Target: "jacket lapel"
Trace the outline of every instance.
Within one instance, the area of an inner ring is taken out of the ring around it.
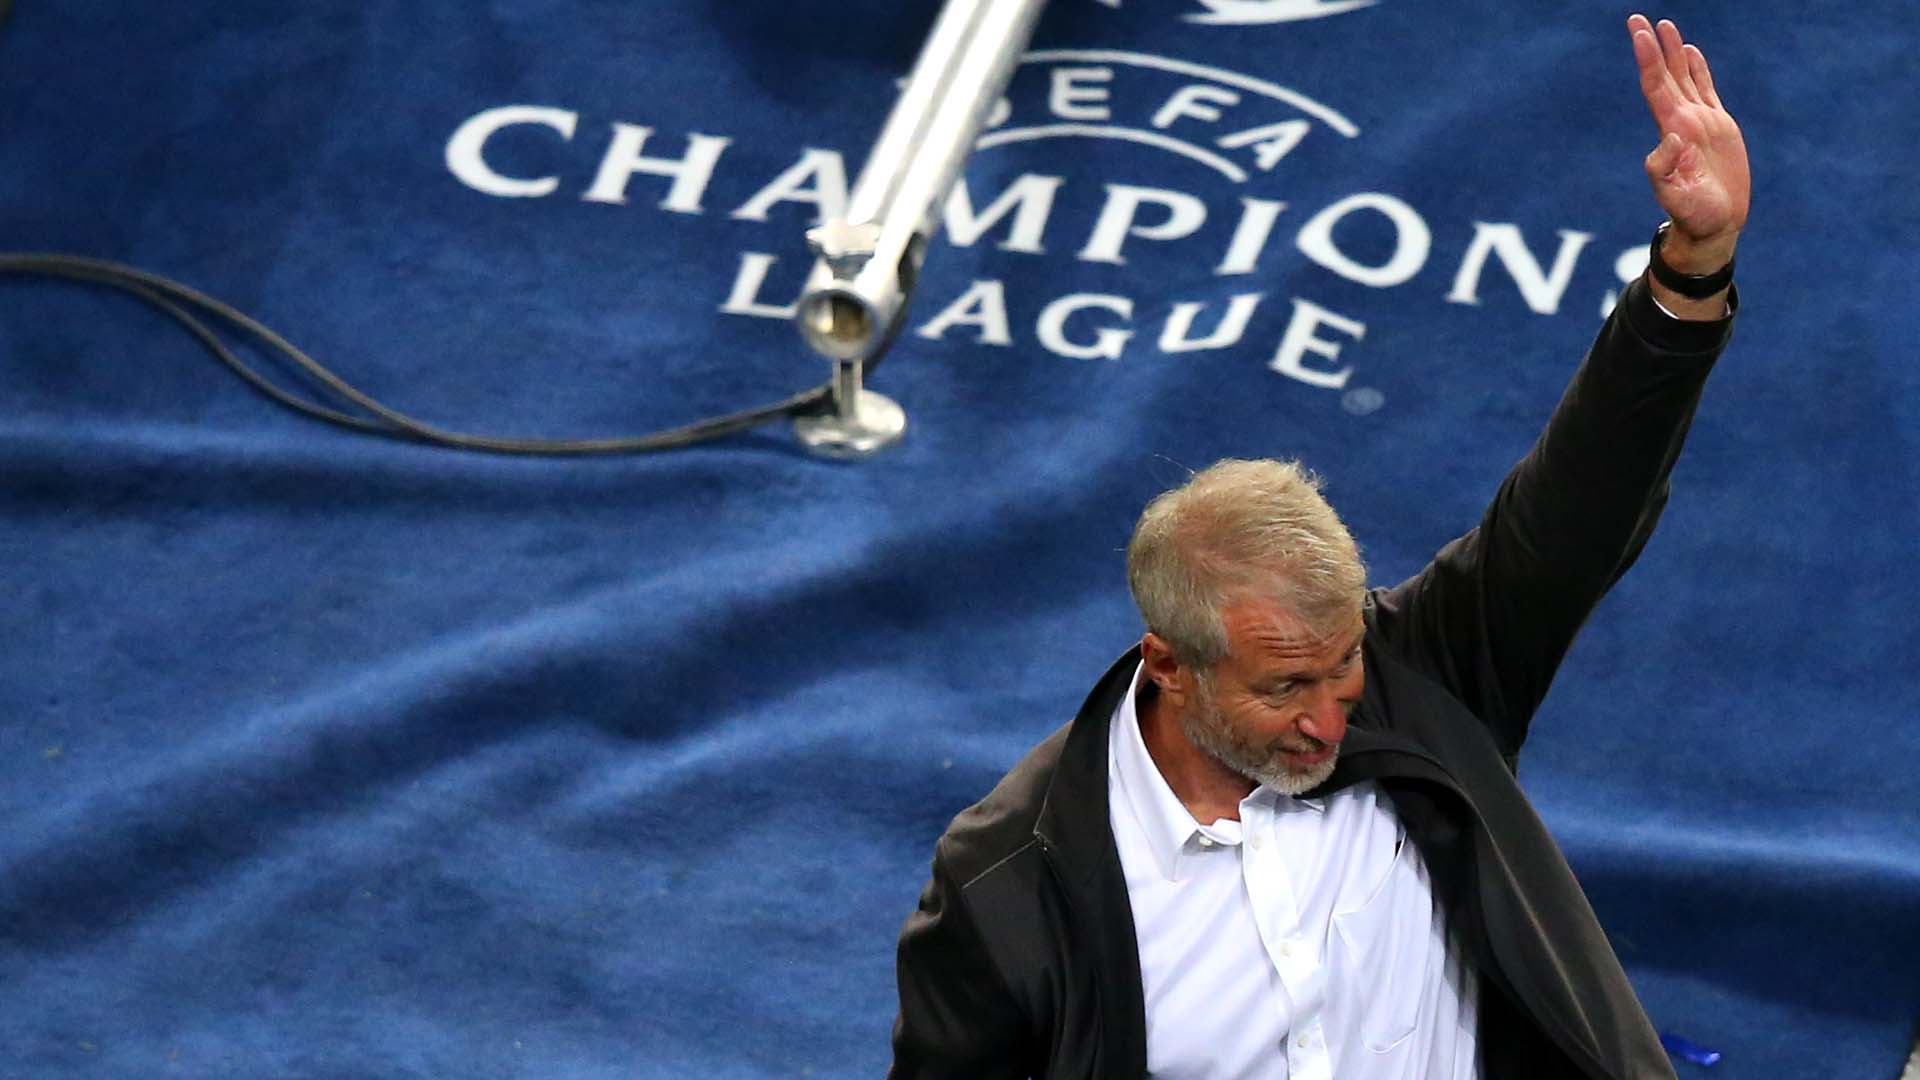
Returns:
[[[1072,723],[1033,833],[1071,906],[1075,953],[1085,961],[1076,967],[1079,984],[1068,991],[1092,994],[1099,1023],[1093,1076],[1120,1078],[1144,1077],[1147,1068],[1144,1003],[1134,924],[1124,876],[1110,828],[1108,784],[1108,743],[1111,717],[1126,693],[1139,661],[1138,650],[1131,650],[1118,659],[1096,685]]]

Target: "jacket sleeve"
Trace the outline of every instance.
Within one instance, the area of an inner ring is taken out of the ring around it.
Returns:
[[[1728,318],[1712,322],[1683,322],[1661,311],[1641,278],[1627,287],[1536,443],[1505,478],[1476,528],[1443,548],[1424,569],[1400,585],[1374,593],[1374,630],[1387,648],[1441,682],[1490,728],[1510,765],[1514,763],[1535,711],[1581,624],[1611,585],[1629,568],[1645,545],[1667,500],[1670,476],[1711,366],[1726,343],[1738,297],[1730,293]]]
[[[888,1076],[895,1080],[1022,1080],[1034,1074],[1028,1064],[1026,1025],[1004,978],[994,965],[974,923],[964,893],[935,854],[932,878],[900,934],[897,953],[899,1009],[892,1036],[894,1059]]]

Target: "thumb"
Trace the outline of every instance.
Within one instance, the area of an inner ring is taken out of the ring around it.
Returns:
[[[1673,171],[1683,148],[1683,142],[1677,134],[1668,131],[1653,151],[1648,154],[1645,160],[1646,171],[1650,178],[1658,180]]]

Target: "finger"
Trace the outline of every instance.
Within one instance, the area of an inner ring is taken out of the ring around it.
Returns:
[[[1643,46],[1642,38],[1652,45],[1651,59],[1656,64],[1660,61],[1659,48],[1652,25],[1644,15],[1636,13],[1627,18],[1627,27],[1637,63],[1643,77],[1648,73],[1649,57]]]
[[[1658,181],[1671,173],[1676,166],[1684,143],[1677,134],[1667,133],[1644,160],[1645,169],[1650,178]]]
[[[1690,72],[1706,104],[1718,109],[1724,110],[1715,90],[1711,74],[1704,54],[1695,46],[1688,44],[1685,48],[1689,62]]]
[[[1662,58],[1660,48],[1650,27],[1643,26],[1633,33],[1632,42],[1639,70],[1642,92],[1657,124],[1664,132],[1666,125],[1665,119],[1675,108],[1679,100],[1679,93]]]
[[[1700,101],[1701,97],[1693,81],[1681,34],[1676,25],[1670,20],[1663,19],[1656,25],[1662,54],[1670,74],[1681,96],[1688,101]]]

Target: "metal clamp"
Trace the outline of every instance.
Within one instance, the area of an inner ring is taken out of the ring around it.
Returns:
[[[834,413],[796,419],[796,432],[810,450],[837,457],[863,457],[898,440],[905,430],[905,414],[896,403],[863,388],[863,368],[880,358],[898,334],[929,243],[937,232],[946,197],[963,168],[991,108],[1000,97],[1028,44],[1045,0],[947,0],[854,186],[844,218],[826,221],[807,234],[817,259],[795,310],[798,329],[812,350],[834,362]]]

